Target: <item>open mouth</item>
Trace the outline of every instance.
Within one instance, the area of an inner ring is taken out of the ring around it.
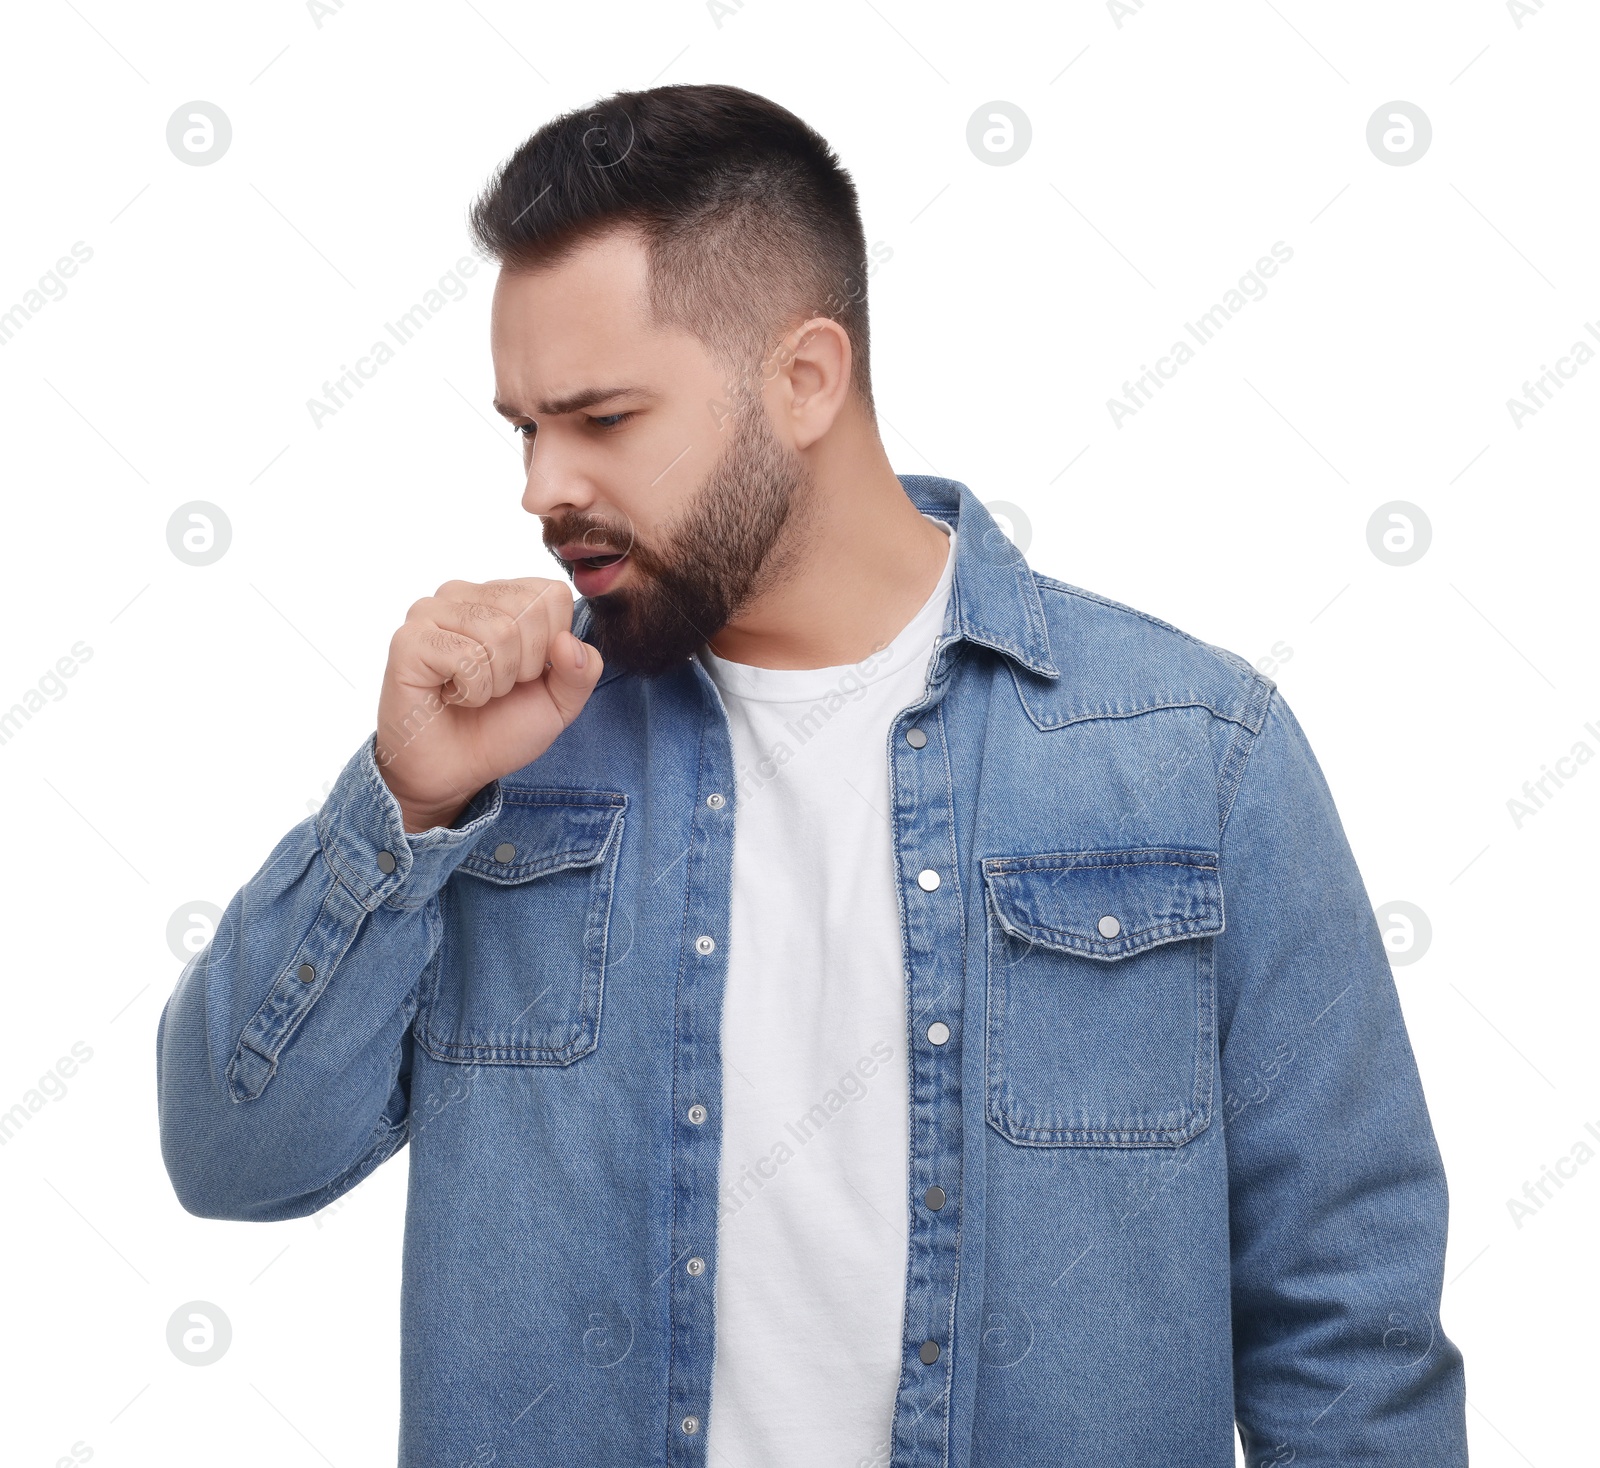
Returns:
[[[591,569],[600,569],[614,564],[624,559],[625,553],[613,553],[577,559],[573,564]]]

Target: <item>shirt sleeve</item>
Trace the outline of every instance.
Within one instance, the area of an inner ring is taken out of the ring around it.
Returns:
[[[498,780],[474,795],[454,826],[406,834],[400,807],[378,770],[374,732],[348,761],[319,810],[289,831],[229,903],[212,939],[184,968],[158,1022],[156,1041],[159,1124],[163,1159],[182,1207],[202,1217],[268,1222],[309,1215],[348,1190],[402,1146],[409,1136],[410,1031],[426,970],[439,944],[438,892],[502,808]]]
[[[1235,1413],[1250,1468],[1317,1464],[1346,1468],[1402,1462],[1421,1468],[1466,1468],[1464,1360],[1439,1320],[1449,1204],[1445,1174],[1381,934],[1323,774],[1292,712],[1275,689],[1224,818],[1221,858],[1226,928],[1217,940],[1218,1016],[1230,1204]]]

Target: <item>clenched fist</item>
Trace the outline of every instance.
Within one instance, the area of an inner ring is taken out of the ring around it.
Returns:
[[[576,638],[571,631],[573,596],[565,582],[530,577],[481,583],[450,581],[412,605],[391,643],[378,709],[376,752],[378,767],[402,809],[406,831],[413,833],[453,822],[468,802],[486,784],[535,760],[580,713],[604,671],[599,651]]]

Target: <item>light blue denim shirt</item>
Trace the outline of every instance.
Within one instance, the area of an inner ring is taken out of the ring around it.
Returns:
[[[958,527],[954,585],[921,698],[895,718],[886,739],[909,1060],[908,1247],[900,1381],[875,1468],[1232,1467],[1235,1422],[1251,1465],[1466,1465],[1463,1359],[1440,1323],[1447,1183],[1380,932],[1322,774],[1280,691],[1246,662],[1151,617],[1033,572],[968,487],[940,477],[900,476],[916,507]],[[655,680],[607,671],[581,715],[537,761],[478,792],[455,825],[409,836],[365,740],[316,814],[291,829],[232,899],[214,938],[183,970],[157,1029],[162,1154],[181,1204],[203,1218],[284,1221],[321,1210],[410,1143],[402,1299],[402,1468],[472,1465],[702,1465],[711,1410],[721,1114],[720,1036],[737,787],[725,708],[698,658]]]

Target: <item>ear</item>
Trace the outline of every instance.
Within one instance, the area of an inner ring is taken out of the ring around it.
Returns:
[[[776,360],[777,370],[768,386],[769,402],[775,422],[788,430],[784,435],[793,447],[804,451],[828,432],[848,402],[853,354],[848,334],[838,322],[828,317],[811,317],[796,327],[782,341]]]

